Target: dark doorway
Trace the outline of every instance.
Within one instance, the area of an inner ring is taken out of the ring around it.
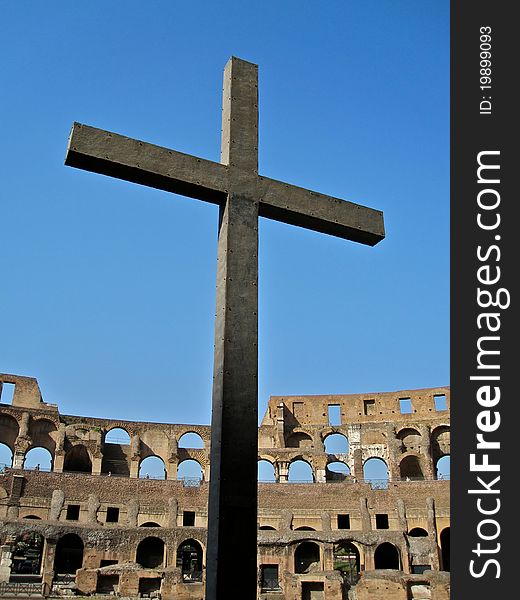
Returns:
[[[202,547],[196,540],[185,540],[178,548],[177,553],[177,567],[181,567],[182,578],[184,582],[198,582],[202,581]]]
[[[386,542],[379,545],[376,549],[374,556],[375,569],[394,569],[399,570],[400,566],[399,553],[396,547],[390,543]]]
[[[12,557],[12,562],[11,573],[17,575],[25,574],[30,575],[38,575],[40,572],[44,542],[43,536],[35,532],[28,532],[19,536],[16,541]]]
[[[137,547],[136,562],[143,566],[145,568],[152,568],[162,567],[164,562],[164,541],[156,537],[148,537],[141,541]]]
[[[334,569],[340,572],[345,582],[352,585],[356,583],[359,577],[360,567],[360,557],[357,549],[351,542],[339,542],[338,544],[334,544]]]
[[[440,539],[441,547],[442,569],[445,571],[450,571],[450,528],[448,527],[441,532]]]
[[[320,563],[320,548],[315,542],[303,542],[296,548],[294,557],[295,565],[295,573],[307,573],[318,568]]]
[[[57,544],[56,549],[54,568],[56,574],[75,574],[77,570],[82,567],[84,546],[83,542],[79,536],[75,534],[67,534],[60,539]]]
[[[321,582],[302,582],[302,600],[324,600],[325,597],[324,592],[324,584]]]
[[[92,463],[87,449],[82,444],[74,446],[66,453],[63,470],[69,472],[75,472],[92,473]]]

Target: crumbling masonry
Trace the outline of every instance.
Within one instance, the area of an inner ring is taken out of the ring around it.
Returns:
[[[272,470],[272,482],[258,484],[258,598],[276,600],[370,600],[445,600],[449,598],[449,481],[438,476],[437,462],[450,454],[449,387],[356,395],[271,397],[259,431],[259,459]],[[192,600],[204,598],[210,430],[209,426],[118,421],[60,414],[57,406],[43,402],[37,380],[27,377],[0,374],[0,383],[15,385],[12,404],[0,403],[0,442],[12,452],[12,464],[6,464],[0,474],[0,595],[25,585],[51,596],[65,593],[110,594]],[[141,463],[152,455],[163,461],[165,479],[146,478]],[[49,451],[49,469],[26,466],[26,454],[36,447]],[[389,478],[366,478],[367,460],[384,460]],[[201,479],[177,478],[187,460],[200,464]],[[292,473],[301,460],[306,463],[313,482],[295,482]],[[107,433],[117,428],[127,432],[128,440],[106,442]],[[181,438],[188,433],[200,435],[199,448],[187,447]],[[236,569],[240,569],[241,549],[236,549]]]

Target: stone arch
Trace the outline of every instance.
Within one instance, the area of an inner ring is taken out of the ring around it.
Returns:
[[[146,522],[142,524],[138,527],[161,527],[158,523],[154,522]]]
[[[434,429],[431,434],[431,444],[432,456],[434,461],[438,460],[442,456],[450,454],[450,427],[447,425],[441,425]]]
[[[313,448],[313,440],[311,435],[305,432],[301,431],[297,431],[288,436],[286,442],[286,448],[304,448],[309,449]]]
[[[24,457],[23,468],[27,470],[31,469],[38,470],[51,471],[53,470],[54,458],[53,454],[46,448],[42,447],[36,447],[32,446],[26,453]]]
[[[203,479],[203,472],[201,464],[197,460],[193,459],[187,459],[180,462],[178,466],[177,473],[177,479],[197,479],[201,482]]]
[[[42,535],[33,531],[31,532],[25,532],[18,536],[15,543],[12,555],[12,560],[11,573],[18,575],[39,575],[41,571],[44,543],[44,539]],[[37,519],[39,517],[31,517]]]
[[[347,436],[341,433],[337,432],[333,432],[328,434],[323,438],[324,448],[326,453],[335,455],[340,454],[349,454],[349,441]]]
[[[259,527],[259,530],[276,530],[276,528],[272,526],[266,525],[264,525]]]
[[[12,467],[13,461],[13,452],[12,448],[8,445],[4,443],[0,442],[0,472],[3,470],[4,466],[9,468]]]
[[[67,451],[65,455],[63,471],[66,472],[75,472],[92,473],[92,463],[90,454],[86,447],[82,444],[78,444],[73,446]]]
[[[182,579],[187,582],[202,581],[203,561],[203,549],[201,544],[195,539],[187,539],[180,544],[177,549],[176,566],[181,569]]]
[[[138,545],[136,552],[136,562],[144,568],[150,569],[159,568],[164,566],[165,552],[165,544],[162,539],[154,536],[150,536],[143,539]]]
[[[258,459],[258,482],[275,482],[277,481],[275,468],[273,463],[266,459]]]
[[[205,445],[202,436],[198,433],[194,431],[187,431],[181,435],[178,441],[178,448],[195,449],[204,449]]]
[[[315,481],[315,477],[314,472],[312,466],[309,461],[305,460],[301,457],[297,457],[290,462],[288,472],[288,482],[306,482],[311,483]]]
[[[317,530],[312,527],[308,526],[302,526],[295,528],[294,531],[315,531]]]
[[[407,427],[402,429],[397,433],[397,437],[401,442],[401,448],[402,452],[419,452],[421,444],[422,437],[420,432],[416,429],[411,427]]]
[[[316,571],[320,569],[321,558],[320,547],[317,543],[311,541],[307,541],[299,544],[296,548],[294,554],[294,572],[298,574],[308,573],[312,571]]]
[[[413,527],[407,534],[411,537],[426,537],[428,536],[428,532],[423,528],[419,527]]]
[[[388,466],[385,460],[379,457],[370,457],[363,463],[363,477],[365,481],[369,482],[373,488],[378,487],[387,487],[389,474]]]
[[[15,418],[8,414],[0,414],[0,442],[8,446],[13,452],[14,445],[19,433],[19,426],[18,422]]]
[[[400,558],[399,551],[394,544],[388,542],[384,542],[376,547],[374,555],[374,561],[375,569],[391,569],[400,570]]]
[[[119,426],[115,426],[107,430],[105,434],[104,441],[105,444],[114,444],[126,446],[131,444],[131,437],[128,431],[124,428]]]
[[[328,463],[327,462],[325,475],[326,477],[326,481],[343,481],[347,479],[350,475],[350,468],[345,462],[341,461],[332,461]]]
[[[342,540],[333,545],[334,569],[340,572],[344,581],[349,584],[353,584],[356,583],[359,577],[360,569],[360,554],[358,549],[351,541]]]
[[[31,420],[29,428],[29,434],[33,447],[41,447],[47,449],[53,457],[55,452],[56,446],[55,435],[56,437],[57,428],[54,422],[45,418],[40,418],[38,419]]]
[[[420,458],[415,455],[408,455],[402,459],[399,466],[400,470],[400,476],[402,480],[423,480],[424,478]]]
[[[37,520],[42,520],[41,517],[34,515],[27,515],[22,517],[24,518],[22,519]]]
[[[441,531],[440,538],[441,556],[442,570],[450,572],[450,527],[446,527]]]
[[[436,479],[450,479],[450,455],[448,454],[440,457],[436,460],[435,465],[435,471]]]
[[[150,455],[141,460],[139,466],[139,478],[144,479],[166,479],[166,469],[165,464],[162,458],[158,456],[154,455]]]
[[[81,568],[83,563],[84,544],[82,539],[78,535],[70,532],[59,539],[56,548],[54,566],[54,570],[56,574],[75,574],[77,570]]]

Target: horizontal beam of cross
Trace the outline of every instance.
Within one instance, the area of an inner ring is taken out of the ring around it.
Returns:
[[[199,158],[145,142],[74,122],[69,141],[65,164],[132,182],[222,205],[230,189],[229,166]],[[251,177],[247,174],[244,190],[249,198],[258,200],[260,216],[372,246],[385,237],[383,212],[262,176]]]

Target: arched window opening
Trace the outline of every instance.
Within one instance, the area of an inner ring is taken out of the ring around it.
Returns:
[[[27,515],[22,518],[24,519],[41,520],[41,517],[34,515]]]
[[[316,571],[320,569],[320,548],[315,542],[303,542],[295,549],[294,559],[295,563],[294,567],[297,574],[308,573],[312,571]]]
[[[338,461],[327,463],[326,468],[326,481],[333,481],[337,482],[346,480],[350,473],[350,469],[345,463]]]
[[[4,470],[4,468],[8,468],[12,467],[13,457],[13,453],[10,447],[3,443],[0,443],[0,472]]]
[[[31,421],[29,429],[29,435],[32,441],[33,448],[39,447],[47,449],[51,455],[54,455],[56,443],[54,437],[54,435],[57,430],[55,423],[45,418],[42,418]]]
[[[334,569],[340,572],[345,583],[352,585],[358,582],[360,570],[360,557],[358,549],[351,543],[342,541],[334,545],[333,549],[334,557]]]
[[[154,522],[146,522],[142,524],[141,523],[140,527],[160,527],[160,525]]]
[[[276,482],[276,475],[274,467],[272,463],[264,459],[258,460],[258,482]]]
[[[286,447],[291,448],[306,448],[311,449],[313,446],[312,437],[304,432],[296,432],[291,435],[287,438]]]
[[[419,527],[414,527],[416,528],[411,529],[408,534],[411,537],[426,537],[428,536],[428,532],[423,528]]]
[[[326,454],[331,454],[335,455],[340,454],[348,454],[349,450],[349,445],[348,438],[343,435],[338,433],[334,433],[327,436],[324,440],[324,446]]]
[[[137,547],[136,558],[136,562],[144,568],[154,569],[155,568],[162,567],[164,563],[164,548],[165,546],[164,541],[156,537],[149,537],[142,540]]]
[[[27,470],[32,470],[53,471],[53,456],[48,449],[41,447],[33,447],[25,455],[23,468]]]
[[[401,479],[406,481],[423,480],[424,478],[423,473],[421,467],[420,460],[417,456],[409,455],[402,460],[400,464],[400,473]]]
[[[84,544],[79,536],[71,533],[64,536],[57,542],[56,550],[54,568],[56,574],[76,574],[76,571],[82,567],[83,561]]]
[[[130,436],[126,430],[122,428],[113,428],[106,433],[105,438],[105,444],[130,445]]]
[[[178,442],[178,448],[195,449],[204,449],[204,441],[202,437],[198,434],[194,432],[189,432],[182,435]]]
[[[181,569],[182,577],[183,581],[187,583],[194,582],[198,582],[202,581],[202,559],[203,553],[201,545],[195,540],[191,539],[185,541],[178,547],[177,554],[177,567]]]
[[[450,428],[447,426],[440,426],[432,431],[431,439],[432,454],[435,460],[444,455],[450,455]]]
[[[160,457],[156,456],[149,456],[141,461],[139,469],[139,478],[146,479],[166,479],[166,471],[165,466],[163,461]]]
[[[450,455],[446,455],[440,458],[439,458],[436,464],[436,478],[439,479],[450,480]]]
[[[450,572],[450,527],[446,527],[441,533],[440,538],[441,550],[442,570]]]
[[[310,483],[314,482],[314,477],[312,468],[308,462],[301,460],[296,460],[290,463],[288,474],[288,481],[292,483]]]
[[[388,469],[387,465],[383,459],[376,457],[372,457],[365,461],[363,469],[364,478],[365,482],[370,482],[372,489],[386,489],[388,486]]]
[[[316,531],[315,529],[309,526],[302,526],[294,529],[294,531]]]
[[[276,530],[276,528],[271,526],[266,525],[258,527],[261,530]]]
[[[17,538],[12,555],[12,560],[11,573],[17,575],[36,575],[40,574],[44,543],[44,538],[39,534],[35,532],[28,532],[22,534]]]
[[[11,448],[13,448],[17,437],[19,432],[19,426],[17,420],[13,417],[7,414],[0,414],[0,443],[4,444]]]
[[[407,428],[400,430],[397,436],[401,441],[401,450],[404,452],[419,452],[421,444],[421,436],[420,432],[413,428]]]
[[[192,459],[187,460],[183,461],[179,464],[177,472],[177,479],[190,480],[196,480],[203,481],[203,474],[201,465],[197,461]]]
[[[396,547],[392,544],[388,542],[384,542],[377,547],[374,554],[374,559],[375,569],[391,569],[400,570],[400,564],[399,553]]]

